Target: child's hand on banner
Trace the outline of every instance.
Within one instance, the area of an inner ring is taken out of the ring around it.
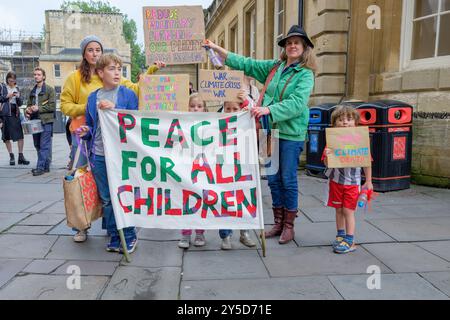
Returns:
[[[84,137],[89,131],[90,130],[88,126],[82,126],[76,130],[75,133],[80,137]]]
[[[325,157],[327,157],[332,154],[333,150],[332,152],[332,149],[327,147],[327,148],[324,149],[324,153]]]
[[[100,110],[104,110],[113,109],[115,108],[115,104],[112,102],[108,100],[102,100],[98,103],[98,107]]]

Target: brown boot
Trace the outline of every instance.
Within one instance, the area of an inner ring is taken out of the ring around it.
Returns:
[[[295,235],[294,226],[294,222],[297,215],[297,211],[289,211],[285,210],[284,223],[283,230],[280,238],[279,241],[280,244],[286,244],[293,240]]]
[[[283,229],[284,209],[285,208],[273,208],[274,220],[275,224],[270,231],[266,232],[265,233],[265,237],[268,238],[276,237],[281,235]]]

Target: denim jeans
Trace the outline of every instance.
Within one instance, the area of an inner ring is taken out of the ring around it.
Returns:
[[[299,159],[304,146],[304,141],[300,142],[281,139],[279,141],[279,171],[274,175],[269,175],[268,180],[269,186],[271,190],[273,206],[275,208],[284,208],[290,211],[294,211],[298,210],[298,187],[297,172],[299,164]]]
[[[219,230],[219,235],[221,239],[225,239],[227,237],[232,235],[233,233],[233,231],[231,230]]]
[[[102,204],[103,208],[103,216],[106,224],[106,228],[112,237],[119,235],[117,229],[116,222],[111,201],[111,197],[110,193],[105,160],[105,157],[96,155],[93,161],[93,166],[92,170]],[[123,229],[126,241],[136,237],[136,232],[134,227],[129,227]]]
[[[44,130],[42,133],[34,134],[33,137],[33,141],[38,155],[38,159],[36,169],[41,170],[49,170],[51,162],[52,156],[52,145],[53,127],[53,123],[49,123],[42,126]]]

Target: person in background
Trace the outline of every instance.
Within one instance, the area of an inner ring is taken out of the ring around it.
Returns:
[[[44,132],[33,135],[34,145],[38,154],[38,158],[36,168],[32,170],[33,176],[39,176],[50,171],[50,167],[52,155],[52,147],[53,125],[55,118],[56,105],[55,94],[55,89],[45,83],[46,75],[45,70],[37,66],[34,71],[34,79],[36,84],[30,93],[28,100],[27,107],[25,111],[27,118],[31,119],[41,119]]]
[[[0,86],[0,103],[2,106],[0,113],[3,120],[2,135],[2,139],[5,144],[10,157],[9,165],[14,166],[15,164],[15,157],[12,149],[12,145],[11,141],[18,142],[18,149],[19,153],[18,160],[18,165],[29,165],[30,161],[26,160],[23,154],[24,142],[24,137],[20,117],[20,106],[22,106],[23,102],[21,98],[20,91],[16,84],[17,84],[16,74],[12,71],[7,73],[6,80],[6,84],[2,83]]]

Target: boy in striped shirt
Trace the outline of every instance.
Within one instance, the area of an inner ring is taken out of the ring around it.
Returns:
[[[343,254],[355,251],[356,247],[354,242],[355,226],[355,212],[361,188],[361,168],[328,168],[325,173],[329,180],[329,191],[328,206],[336,209],[336,218],[337,234],[336,239],[332,244],[334,251],[339,254]],[[342,105],[337,107],[332,115],[331,123],[332,127],[353,127],[358,126],[360,117],[358,112],[351,106]],[[372,168],[367,166],[364,170],[366,181],[361,189],[373,190],[372,179]],[[327,167],[328,161],[327,157],[332,153],[331,149],[326,147],[322,159]]]

